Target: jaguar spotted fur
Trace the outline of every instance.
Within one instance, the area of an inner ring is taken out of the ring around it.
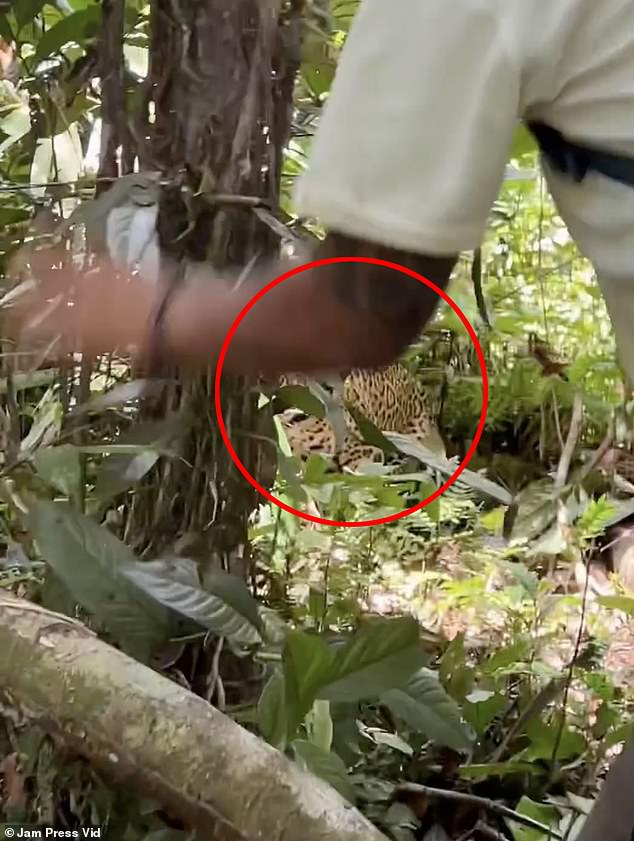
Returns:
[[[350,404],[383,433],[397,433],[410,436],[426,446],[437,446],[440,440],[425,393],[415,378],[404,365],[397,363],[381,369],[369,371],[354,370],[344,378],[342,392],[343,404]],[[334,460],[339,467],[357,470],[364,460],[381,464],[384,460],[383,450],[365,442],[352,415],[344,408],[345,433],[340,439],[342,444],[337,448],[337,437],[331,422],[293,410],[288,410],[281,415],[281,422],[293,455],[304,461],[313,454],[319,454]],[[286,377],[284,382],[305,384],[305,377]]]

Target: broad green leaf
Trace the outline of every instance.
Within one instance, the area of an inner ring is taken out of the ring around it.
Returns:
[[[599,596],[595,599],[600,605],[608,609],[621,611],[631,616],[634,616],[634,597],[617,595],[615,596]]]
[[[261,631],[263,627],[258,604],[242,579],[234,575],[220,571],[204,576],[203,583],[206,590],[221,599],[255,628]]]
[[[356,798],[353,786],[343,762],[334,752],[326,751],[306,740],[293,740],[292,746],[296,761],[303,767],[329,784],[350,803],[354,803]]]
[[[530,540],[542,534],[556,519],[556,510],[553,480],[549,478],[535,481],[523,488],[515,501],[518,507],[518,511],[513,528],[512,536],[514,540]]]
[[[297,630],[292,630],[288,635],[283,653],[283,665],[285,682],[289,740],[295,735],[297,728],[309,711],[321,688],[328,682],[331,675],[334,656],[326,642],[320,637]]]
[[[463,716],[473,729],[479,735],[483,735],[495,717],[499,714],[507,707],[508,703],[507,699],[501,695],[493,693],[488,698],[480,700],[474,700],[474,693],[471,693],[464,702],[462,709]]]
[[[65,505],[40,500],[33,503],[27,516],[27,522],[43,557],[63,582],[77,602],[97,618],[126,651],[140,659],[146,660],[153,646],[169,638],[171,627],[167,613],[138,590],[121,574],[125,565],[137,563],[133,552],[106,528]]]
[[[14,34],[10,20],[10,16],[3,12],[0,16],[0,36],[9,43],[13,40]]]
[[[604,747],[608,748],[629,740],[632,735],[632,725],[630,722],[621,725],[606,733],[604,740]]]
[[[535,598],[538,592],[539,582],[537,575],[533,572],[523,563],[506,561],[502,559],[495,560],[496,565],[504,569],[510,574],[521,584],[523,588],[530,597]]]
[[[519,123],[514,134],[511,152],[511,159],[518,159],[528,154],[533,154],[537,152],[537,145],[533,136],[523,123]]]
[[[21,103],[12,108],[0,116],[0,130],[8,136],[0,143],[0,155],[4,155],[13,145],[30,132],[31,128],[31,121],[29,108],[27,103]]]
[[[53,390],[49,389],[36,408],[32,426],[27,435],[22,441],[20,447],[20,454],[26,458],[39,446],[45,446],[52,443],[57,437],[61,428],[63,411],[62,407]]]
[[[438,744],[458,750],[471,748],[473,738],[467,727],[463,722],[460,709],[456,703],[444,690],[435,673],[423,668],[418,671],[403,689],[394,689],[382,694],[381,699],[395,716],[402,719],[410,728],[423,733]]]
[[[47,0],[19,0],[15,5],[15,12],[17,24],[20,29],[24,26],[32,21],[36,16],[40,14]]]
[[[433,452],[428,448],[422,445],[410,436],[390,432],[386,437],[399,451],[416,459],[439,472],[447,477],[453,475],[459,465]],[[513,501],[512,495],[500,485],[466,468],[459,476],[459,482],[486,496],[491,498],[505,505],[511,505]]]
[[[530,655],[529,642],[525,639],[521,639],[507,646],[497,649],[483,662],[479,664],[479,668],[484,674],[491,675],[495,674],[497,670],[504,670],[513,665],[519,663],[523,663]]]
[[[353,418],[358,427],[360,435],[366,443],[379,448],[386,453],[393,453],[397,450],[395,446],[382,432],[382,431],[351,403],[346,402],[346,408]]]
[[[386,746],[398,751],[408,756],[412,756],[414,751],[411,746],[396,734],[376,728],[368,728],[365,732],[377,744]]]
[[[559,813],[557,809],[554,805],[540,803],[536,802],[525,796],[524,795],[515,809],[519,814],[531,818],[556,832],[559,826]],[[513,826],[514,835],[517,841],[545,841],[545,836],[543,831],[515,823]]]
[[[77,602],[73,597],[68,588],[50,566],[46,567],[42,592],[42,605],[48,609],[69,616],[73,616],[75,612]]]
[[[137,484],[158,462],[160,455],[156,450],[143,449],[135,455],[120,454],[110,454],[100,466],[96,476],[95,497],[102,502],[109,500]]]
[[[71,414],[75,416],[89,412],[100,412],[107,409],[121,406],[148,396],[154,397],[160,395],[168,381],[161,379],[139,379],[117,385],[103,393],[92,397],[86,402],[72,409]],[[147,424],[142,425],[147,429]]]
[[[313,454],[308,457],[304,469],[304,482],[307,484],[316,484],[321,482],[328,481],[328,464],[325,458],[319,455]]]
[[[111,454],[104,458],[97,472],[95,487],[95,495],[101,501],[106,501],[127,490],[143,478],[154,466],[162,453],[188,431],[189,420],[178,412],[162,420],[138,424],[118,438],[116,444],[109,446]]]
[[[355,701],[379,697],[385,690],[404,686],[414,673],[423,665],[424,659],[419,637],[419,626],[415,620],[408,618],[400,618],[391,620],[370,620],[361,625],[350,639],[334,653],[328,683],[319,689],[319,698],[335,701]]]
[[[69,445],[62,445],[54,447],[46,447],[40,448],[34,453],[33,460],[35,468],[39,476],[50,486],[60,491],[72,500],[76,500],[80,494],[81,468],[79,454],[75,446]]]
[[[570,759],[580,756],[586,748],[586,742],[581,733],[568,727],[561,728],[558,722],[548,723],[538,720],[531,720],[526,729],[526,734],[532,742],[525,753],[527,759],[551,759],[556,746],[557,748],[555,759],[564,760]]]
[[[309,591],[308,604],[309,614],[316,624],[321,623],[327,612],[327,595],[324,587],[311,587]],[[305,530],[301,536],[311,536],[316,535],[318,539],[317,548],[324,549],[326,544],[322,540],[328,540],[328,536],[320,532]],[[307,544],[301,543],[305,546]]]
[[[72,41],[79,43],[85,38],[98,30],[101,17],[101,10],[98,5],[94,5],[68,15],[42,34],[37,44],[34,60],[38,62],[48,58],[58,52],[67,44]]]
[[[285,700],[286,694],[284,674],[281,670],[276,670],[270,677],[263,690],[257,705],[257,722],[260,734],[270,744],[277,749],[282,751],[286,749],[288,726]]]
[[[312,708],[306,717],[305,722],[309,741],[325,751],[330,751],[332,746],[333,732],[333,724],[330,712],[330,702],[317,699],[313,704]]]
[[[262,625],[258,612],[258,607],[245,584],[240,578],[226,573],[217,573],[206,578],[204,590],[197,580],[197,568],[194,562],[183,558],[178,558],[171,561],[165,559],[149,562],[127,563],[122,570],[123,575],[141,590],[166,608],[191,620],[238,645],[254,645],[261,641],[260,629]],[[179,572],[178,565],[190,565],[190,574],[186,580]]]
[[[617,524],[624,519],[634,515],[634,501],[610,500],[610,504],[614,507],[615,511],[614,515],[608,519],[602,526],[606,529]]]
[[[306,40],[304,46],[304,60],[301,70],[302,76],[313,97],[318,98],[327,93],[331,86],[334,77],[336,66],[331,56],[327,39],[315,33],[310,35]]]
[[[274,411],[282,411],[289,408],[296,408],[308,415],[323,419],[325,418],[325,407],[321,401],[314,395],[308,387],[300,385],[288,385],[278,388],[274,402]]]

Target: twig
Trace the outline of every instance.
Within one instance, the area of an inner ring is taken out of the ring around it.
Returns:
[[[574,452],[581,430],[583,415],[583,400],[581,394],[577,393],[574,400],[572,417],[570,426],[564,447],[558,464],[555,481],[555,490],[556,494],[560,494],[565,485]]]
[[[611,446],[613,441],[613,431],[611,427],[606,435],[588,463],[580,472],[578,478],[581,483],[597,466],[601,461]]]
[[[297,242],[299,239],[298,235],[280,221],[271,213],[262,206],[255,206],[253,209],[256,216],[276,234],[282,241],[292,241]]]
[[[434,788],[414,783],[405,783],[398,787],[400,791],[422,794],[430,798],[444,799],[462,803],[477,807],[522,825],[539,831],[545,834],[553,841],[563,841],[563,836],[552,828],[528,816],[519,813],[495,801],[482,797],[462,792]]]
[[[564,687],[563,682],[561,677],[557,677],[550,680],[533,699],[516,720],[490,758],[491,763],[500,762],[508,746],[518,733],[521,733],[526,724],[534,718],[541,715],[548,705],[554,701]]]
[[[261,197],[248,195],[225,193],[213,193],[202,191],[195,194],[196,196],[200,196],[210,203],[216,204],[235,205],[239,205],[253,208],[270,207],[270,202]]]

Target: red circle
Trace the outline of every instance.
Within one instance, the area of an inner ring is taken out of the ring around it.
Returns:
[[[304,520],[322,525],[341,527],[364,527],[384,524],[401,519],[427,506],[454,484],[472,459],[483,433],[488,405],[488,378],[483,351],[473,328],[469,321],[453,299],[431,281],[414,271],[396,263],[380,259],[357,257],[337,257],[313,261],[294,268],[274,279],[250,299],[235,319],[228,332],[221,347],[216,370],[214,388],[215,410],[222,439],[235,465],[247,481],[265,498],[282,509]],[[403,511],[385,517],[362,521],[337,521],[318,517],[295,509],[274,496],[260,485],[248,472],[238,457],[229,439],[222,415],[220,381],[223,367],[230,344],[242,320],[258,301],[271,290],[286,280],[306,270],[330,264],[350,262],[365,263],[393,269],[409,276],[426,285],[448,303],[464,325],[473,343],[479,363],[482,379],[483,398],[480,416],[475,436],[463,461],[445,483],[426,499]]]

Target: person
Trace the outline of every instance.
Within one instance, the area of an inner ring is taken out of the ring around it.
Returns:
[[[608,0],[600,6],[584,0],[528,4],[513,0],[457,0],[449,6],[434,0],[401,0],[396,4],[364,0],[354,21],[314,143],[309,169],[298,185],[297,202],[300,213],[317,217],[329,231],[316,256],[370,256],[407,266],[445,288],[459,252],[479,246],[490,208],[501,184],[514,130],[519,119],[542,120],[575,140],[595,142],[615,151],[634,153],[634,7],[626,0]],[[376,367],[398,357],[433,314],[439,298],[431,289],[390,269],[361,264],[344,264],[315,269],[278,287],[252,310],[234,339],[226,367],[243,374]],[[634,247],[634,189],[593,172],[580,183],[546,166],[550,187],[570,230],[596,267],[625,361],[634,359],[631,252]],[[94,353],[124,346],[146,348],[161,289],[123,280],[86,285],[74,308],[57,308],[40,326],[68,333],[81,348]],[[164,355],[176,362],[209,364],[248,293],[230,293],[211,283],[181,288],[163,314]]]
[[[569,0],[528,2],[521,0],[399,0],[362,0],[350,31],[312,149],[309,168],[299,182],[296,197],[299,214],[317,218],[329,232],[314,257],[352,256],[375,257],[408,267],[445,289],[459,252],[479,247],[491,208],[502,182],[513,136],[519,120],[560,132],[568,139],[634,158],[634,5],[628,0]],[[440,296],[426,286],[392,269],[350,262],[312,269],[278,287],[255,306],[236,333],[224,370],[265,374],[373,368],[390,362],[404,350],[433,315]],[[232,292],[212,282],[183,287],[161,308],[162,289],[123,280],[85,285],[73,308],[56,308],[41,325],[62,332],[92,354],[124,346],[142,350],[151,344],[153,319],[160,308],[162,352],[175,363],[209,364],[251,292]],[[580,179],[544,162],[549,188],[578,246],[594,263],[627,371],[634,375],[634,289],[631,266],[634,255],[634,188],[593,170]],[[268,268],[271,279],[283,270]]]

